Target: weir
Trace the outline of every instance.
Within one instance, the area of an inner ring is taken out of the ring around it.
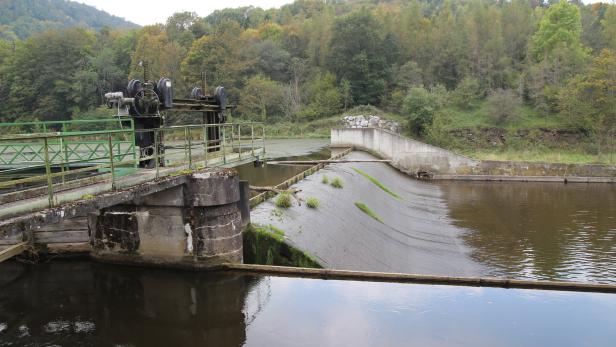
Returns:
[[[372,153],[385,159],[389,159],[394,167],[414,177],[423,178],[454,180],[517,181],[554,182],[616,183],[616,167],[608,165],[588,164],[568,164],[477,160],[434,146],[414,140],[381,128],[338,128],[331,130],[331,143],[332,147],[354,148]]]

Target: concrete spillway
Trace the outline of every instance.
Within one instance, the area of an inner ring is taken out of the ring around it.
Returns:
[[[317,197],[321,206],[314,210],[297,204],[286,210],[277,209],[272,199],[256,207],[251,213],[252,223],[270,224],[283,230],[290,242],[312,254],[320,260],[325,267],[339,269],[463,276],[480,275],[482,266],[469,258],[470,251],[460,239],[465,229],[454,227],[447,215],[447,207],[441,196],[440,187],[414,180],[383,163],[345,163],[331,165],[292,187],[303,191],[297,194],[299,198]],[[402,197],[397,200],[352,168],[360,169],[375,178]],[[330,178],[339,177],[344,181],[344,188],[338,189],[321,182],[324,175]],[[355,206],[355,202],[363,202],[381,218],[380,222],[367,215]],[[366,153],[353,152],[347,158],[374,158]]]

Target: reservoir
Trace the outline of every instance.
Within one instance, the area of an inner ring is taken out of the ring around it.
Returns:
[[[200,273],[111,266],[86,262],[57,261],[32,267],[14,263],[0,268],[0,346],[279,346],[563,346],[612,346],[616,338],[616,298],[609,294],[423,285],[287,278],[227,273]]]
[[[106,265],[73,258],[32,265],[11,261],[0,265],[0,346],[276,346],[412,346],[612,346],[616,338],[616,296],[610,294],[308,279],[228,272],[196,272]],[[330,165],[292,187],[301,190],[292,208],[281,210],[270,200],[252,210],[252,222],[273,225],[284,231],[285,240],[310,253],[327,268],[461,276],[483,276],[616,283],[616,187],[608,184],[584,184],[438,181],[417,181],[383,163],[343,163]],[[271,140],[268,158],[321,159],[329,157],[327,140]],[[238,167],[241,176],[253,185],[272,186],[305,170],[307,166],[269,165],[258,169],[251,164]],[[380,222],[356,207],[357,202],[365,203],[379,218]],[[322,182],[324,176],[343,180],[343,189]],[[319,209],[307,209],[305,199],[315,196],[320,202]],[[369,153],[353,152],[346,158],[371,159]]]

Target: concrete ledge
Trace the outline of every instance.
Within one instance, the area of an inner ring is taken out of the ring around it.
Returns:
[[[616,177],[581,177],[567,176],[563,177],[559,176],[519,176],[497,175],[435,175],[430,178],[436,180],[449,180],[472,181],[504,181],[527,182],[546,182],[569,183],[616,183]]]
[[[480,161],[381,129],[371,128],[353,128],[349,129],[331,129],[331,147],[343,146],[366,151],[379,157],[393,160],[391,165],[403,172],[417,178],[429,178],[445,180],[507,181],[539,182],[590,183],[616,183],[616,166],[595,164],[574,164],[502,161]]]

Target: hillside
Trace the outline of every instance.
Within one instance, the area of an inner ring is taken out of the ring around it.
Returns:
[[[90,6],[72,1],[60,0],[0,0],[0,38],[9,40],[22,39],[36,33],[50,29],[59,29],[77,26],[98,30],[106,26],[114,28],[134,28],[138,26],[119,17],[114,16]]]

